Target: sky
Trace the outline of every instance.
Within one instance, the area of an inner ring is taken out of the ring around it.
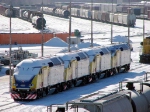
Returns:
[[[141,48],[140,43],[143,39],[142,34],[143,36],[143,21],[138,19],[136,22],[136,26],[134,28],[130,28],[130,40],[133,47],[133,51],[131,53],[132,62],[131,63],[131,70],[127,73],[122,73],[115,76],[100,80],[95,83],[90,84],[85,86],[73,88],[69,90],[56,94],[47,96],[41,99],[29,102],[25,102],[23,101],[19,102],[15,102],[11,99],[9,91],[9,76],[5,75],[5,72],[7,68],[8,70],[8,66],[3,66],[1,71],[0,72],[0,111],[3,112],[10,112],[8,111],[15,112],[45,112],[47,108],[50,104],[63,104],[67,102],[94,92],[103,90],[104,91],[113,90],[117,89],[120,81],[126,79],[130,79],[134,80],[138,79],[142,79],[144,74],[149,71],[150,65],[144,64],[139,63],[139,56]],[[84,44],[73,45],[72,47],[73,49],[77,49],[85,47],[90,46],[90,44],[91,34],[88,32],[91,32],[90,21],[77,18],[72,18],[72,30],[73,32],[76,28],[77,29],[82,32],[81,33]],[[93,22],[93,31],[94,45],[101,45],[110,44],[110,33],[111,25],[109,24],[98,22]],[[46,27],[46,32],[68,32],[69,30],[67,26],[69,26],[69,20],[67,19],[55,17],[47,15],[44,16],[47,22]],[[44,46],[44,56],[49,56],[67,49],[68,48],[67,43],[63,41],[56,37],[43,44],[45,45]],[[14,18],[12,18],[12,32],[17,33],[35,33],[40,32],[32,27],[31,23],[29,23],[20,19]],[[114,40],[118,40],[127,36],[128,36],[128,28],[126,27],[121,26],[113,25],[113,34]],[[38,56],[41,56],[41,44],[29,44],[31,45],[24,44],[26,45],[21,45],[23,47],[23,50],[29,50],[29,51],[34,53],[38,53]],[[0,15],[0,17],[2,21],[0,21],[0,33],[9,33],[9,18],[4,17]],[[145,23],[145,36],[148,36],[150,32],[149,28],[150,22],[150,21],[146,20]],[[0,52],[4,52],[5,50],[9,50],[9,45],[0,45]],[[19,45],[20,44],[16,45],[12,45],[12,49],[17,49]],[[115,38],[119,37],[119,39]]]

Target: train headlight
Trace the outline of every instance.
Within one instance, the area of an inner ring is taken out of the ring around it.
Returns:
[[[14,84],[12,85],[17,86],[19,85],[14,83]]]
[[[34,85],[33,84],[29,84],[29,87],[33,87]]]

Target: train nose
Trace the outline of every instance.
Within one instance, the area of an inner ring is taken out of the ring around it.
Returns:
[[[26,74],[24,77],[24,75],[20,76],[22,75],[18,76],[20,75],[16,76],[15,75],[16,84],[18,85],[17,88],[30,88],[31,83],[34,77],[35,76],[28,76],[27,78]]]

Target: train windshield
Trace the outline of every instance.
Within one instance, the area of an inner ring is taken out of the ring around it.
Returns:
[[[41,66],[33,67],[23,67],[17,66],[14,71],[14,75],[37,75],[39,72],[41,68]]]

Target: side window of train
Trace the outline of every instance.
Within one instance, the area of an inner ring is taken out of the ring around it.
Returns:
[[[69,69],[71,66],[71,62],[69,62]]]
[[[61,65],[61,62],[56,58],[51,58],[51,62],[52,61],[54,65]]]
[[[39,74],[42,74],[42,69],[40,69]]]
[[[62,62],[64,65],[64,61],[59,57],[59,58]]]
[[[80,57],[78,56],[76,57],[77,61],[80,61]]]
[[[51,66],[55,65],[51,62],[48,63],[49,67],[53,67]]]
[[[95,62],[96,61],[96,57],[94,57],[93,61]]]
[[[84,55],[81,51],[80,53],[77,54],[79,55],[81,59],[86,59],[85,53]]]

